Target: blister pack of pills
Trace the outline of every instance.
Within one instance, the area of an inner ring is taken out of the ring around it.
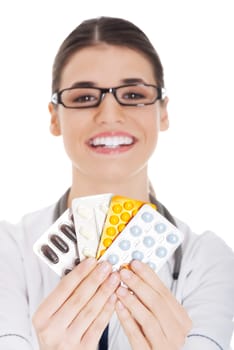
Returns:
[[[72,209],[67,209],[56,221],[35,243],[33,247],[34,252],[50,267],[60,276],[62,276],[70,271],[82,260],[86,257],[91,256],[96,257],[98,261],[108,260],[113,266],[113,270],[117,270],[123,266],[127,266],[133,259],[138,259],[148,264],[151,268],[157,272],[170,257],[183,240],[183,234],[179,230],[157,211],[155,205],[129,198],[110,194],[99,195],[75,198],[72,203]]]
[[[62,276],[72,270],[80,261],[77,245],[77,240],[75,228],[73,219],[73,215],[70,209],[67,209],[33,245],[33,249],[36,254],[53,270],[60,276]]]
[[[109,208],[104,225],[97,252],[96,257],[98,260],[110,246],[116,238],[123,230],[127,226],[131,219],[135,216],[139,209],[146,202],[144,202],[130,198],[117,195],[114,195],[111,200]],[[154,207],[155,209],[155,205],[148,203]]]
[[[103,228],[107,213],[109,209],[111,199],[114,194],[100,194],[102,195],[97,195],[77,198],[72,201],[72,209],[73,213],[76,232],[77,237],[80,260],[82,260],[86,257],[96,257],[98,247]]]
[[[133,260],[139,260],[147,264],[156,272],[158,272],[162,266],[170,257],[176,249],[182,242],[184,238],[184,234],[172,224],[163,216],[149,205],[145,203],[139,210],[134,217],[123,230],[114,241],[99,260],[100,261],[108,260],[112,265],[114,271],[119,270],[122,266],[126,266]]]

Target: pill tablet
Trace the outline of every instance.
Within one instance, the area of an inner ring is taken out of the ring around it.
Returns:
[[[111,200],[110,207],[107,214],[106,219],[98,248],[96,258],[99,259],[113,242],[123,229],[127,226],[130,221],[136,214],[142,205],[146,203],[141,201],[126,197],[118,195],[114,195]],[[154,208],[156,208],[154,204],[148,203],[150,205]]]
[[[69,251],[69,247],[67,243],[58,235],[57,234],[53,234],[50,236],[50,240],[53,244],[53,245],[57,247],[61,252],[66,253]]]
[[[59,227],[59,229],[67,238],[75,243],[77,243],[77,238],[75,230],[74,225],[73,225],[66,223],[62,223]]]
[[[86,257],[96,257],[97,249],[100,239],[110,202],[113,195],[114,194],[109,193],[97,195],[75,198],[72,202],[72,209],[74,220],[75,226],[79,252],[80,260],[82,260]]]
[[[41,251],[45,257],[47,257],[50,262],[54,264],[56,264],[60,261],[59,260],[58,256],[50,246],[46,244],[45,244],[41,246]]]
[[[118,270],[122,267],[128,265],[133,260],[139,260],[147,264],[156,272],[158,272],[164,264],[170,257],[176,249],[182,242],[184,238],[184,234],[175,226],[172,224],[163,216],[150,205],[146,204],[141,207],[137,213],[102,256],[99,260],[100,261],[108,260],[112,265],[114,270]]]
[[[73,220],[73,216],[71,210],[67,209],[49,228],[33,245],[33,249],[37,256],[41,259],[53,270],[60,276],[62,276],[74,268],[74,266],[78,264],[80,260],[79,257],[77,245],[77,239]]]

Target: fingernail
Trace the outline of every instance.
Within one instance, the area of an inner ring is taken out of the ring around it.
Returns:
[[[122,269],[120,272],[121,277],[123,277],[125,279],[130,279],[133,275],[133,274],[130,270],[126,269]]]
[[[133,260],[131,264],[132,267],[136,270],[141,270],[143,265],[139,260]]]
[[[102,262],[99,266],[98,268],[100,272],[106,274],[106,273],[111,271],[111,265],[107,262]]]
[[[123,304],[122,305],[121,301],[118,300],[116,304],[116,305],[119,310],[123,310],[125,308]]]
[[[119,277],[117,273],[113,273],[109,278],[108,282],[112,285],[114,285],[119,281]]]
[[[86,258],[85,261],[87,265],[92,265],[98,261],[93,257],[88,257],[90,258]]]
[[[84,259],[81,263],[83,267],[88,267],[86,268],[93,266],[97,263],[97,260],[95,258],[92,257]],[[79,265],[80,264],[76,265],[79,266]]]
[[[117,295],[122,296],[126,296],[128,292],[127,288],[123,287],[119,287],[116,292]]]
[[[116,302],[117,298],[116,294],[112,294],[109,298],[108,302],[109,300],[109,303],[114,304]]]

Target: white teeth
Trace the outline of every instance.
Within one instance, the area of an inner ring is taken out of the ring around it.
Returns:
[[[126,136],[115,136],[111,137],[107,136],[109,137],[98,137],[96,138],[91,140],[90,143],[93,146],[99,146],[112,147],[116,147],[122,145],[129,145],[133,143],[133,138]]]

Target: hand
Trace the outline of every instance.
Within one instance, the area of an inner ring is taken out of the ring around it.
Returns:
[[[88,350],[96,349],[101,335],[109,321],[115,307],[116,297],[114,293],[119,284],[120,278],[118,273],[111,273],[112,269],[111,265],[106,262],[98,264],[96,260],[92,258],[88,258],[83,261],[72,271],[67,275],[63,277],[61,281],[55,289],[40,306],[34,315],[33,322],[39,340],[40,350]]]
[[[128,338],[133,350],[177,350],[181,349],[185,341],[186,336],[191,328],[192,323],[185,310],[161,281],[155,272],[149,266],[138,261],[131,262],[131,271],[123,268],[120,272],[121,279],[129,288],[119,287],[116,292],[118,299],[116,303],[116,312]]]

